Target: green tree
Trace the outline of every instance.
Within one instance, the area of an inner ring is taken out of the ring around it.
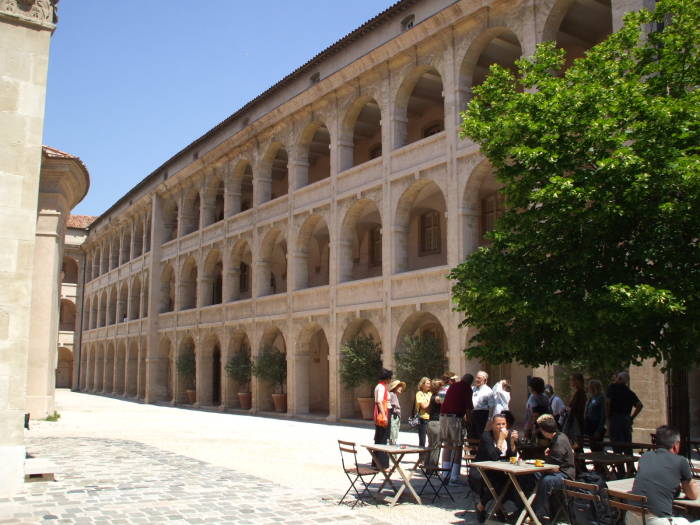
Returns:
[[[272,346],[264,346],[254,362],[251,364],[251,374],[264,381],[271,383],[277,393],[284,393],[284,385],[287,375],[287,359],[285,353]]]
[[[497,363],[516,361],[529,365],[578,362],[591,367],[603,361],[624,366],[650,358],[676,371],[699,361],[700,329],[700,89],[700,3],[681,0],[659,0],[655,10],[628,14],[623,28],[595,47],[564,72],[564,52],[551,43],[539,45],[534,57],[518,61],[516,74],[495,65],[463,115],[462,134],[478,142],[502,183],[508,208],[488,237],[491,245],[478,250],[451,272],[456,309],[465,312],[464,324],[479,328],[467,351],[469,356]]]
[[[429,334],[419,336],[406,336],[395,353],[395,359],[397,370],[396,377],[406,382],[409,390],[416,391],[419,380],[423,377],[436,378],[443,374],[447,365],[447,360],[443,351],[441,342],[435,337]]]

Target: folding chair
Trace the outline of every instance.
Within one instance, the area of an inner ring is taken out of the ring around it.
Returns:
[[[571,525],[575,525],[578,522],[575,515],[572,514],[572,510],[576,512],[587,513],[590,507],[602,501],[598,485],[568,480],[563,480],[564,486],[563,492],[564,498],[564,511],[568,517],[568,521]],[[552,522],[556,523],[556,515]],[[562,511],[560,507],[558,514]]]
[[[624,517],[623,513],[627,512],[631,512],[640,516],[642,525],[646,525],[646,517],[648,513],[647,502],[646,496],[643,496],[615,490],[607,489],[608,504],[612,508],[617,510],[623,519]]]
[[[434,467],[429,467],[425,465],[419,467],[425,476],[426,480],[418,495],[422,496],[428,484],[434,493],[433,502],[439,497],[440,492],[444,489],[452,501],[455,501],[448,487],[452,465],[455,461],[461,447],[451,447],[444,442],[440,444],[441,452],[438,458],[438,464]],[[447,468],[443,468],[441,460],[443,450],[447,450],[450,460]],[[432,484],[435,480],[436,485]]]
[[[363,495],[367,494],[371,497],[369,486],[380,471],[368,465],[360,465],[357,460],[357,454],[356,443],[346,441],[338,440],[339,447],[343,469],[351,484],[346,492],[338,503],[340,506],[350,491],[354,489],[358,499],[350,506],[353,508],[362,500]],[[359,479],[365,488],[360,492],[355,484]],[[365,481],[364,477],[370,477],[369,482]]]
[[[469,472],[471,462],[475,460],[478,447],[479,440],[471,439],[465,439],[463,446],[462,458],[468,474]]]

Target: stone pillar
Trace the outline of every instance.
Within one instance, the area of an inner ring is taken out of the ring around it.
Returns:
[[[288,165],[289,175],[289,187],[292,191],[308,185],[308,178],[309,164],[307,160],[303,159],[300,152],[296,152],[293,157],[289,159]]]
[[[254,181],[255,189],[254,187],[255,204],[262,204],[271,200],[271,177],[269,172],[265,174],[259,174],[259,177],[255,178],[254,176]]]
[[[310,410],[309,403],[309,391],[311,378],[309,374],[310,358],[308,351],[308,344],[303,346],[301,353],[294,355],[293,362],[293,374],[294,382],[289,386],[293,388],[293,396],[290,411],[293,415],[304,414],[308,414]],[[297,347],[301,346],[298,342]]]
[[[349,139],[344,140],[342,139],[338,141],[337,146],[339,172],[346,170],[354,166],[354,144],[351,136]]]
[[[633,366],[629,368],[630,378],[630,387],[637,395],[644,406],[639,416],[635,419],[633,433],[633,441],[647,442],[650,438],[649,434],[654,432],[657,427],[668,422],[666,386],[666,378],[659,368],[654,366],[651,359],[643,362],[642,366]]]

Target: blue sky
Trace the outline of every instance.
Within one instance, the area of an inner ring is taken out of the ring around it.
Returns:
[[[62,0],[59,5],[59,23],[51,43],[44,135],[43,143],[81,157],[91,175],[91,188],[85,199],[73,210],[74,214],[99,215],[132,187],[174,154],[316,54],[395,2],[391,0],[310,0],[249,2],[241,0],[186,1],[182,0]]]

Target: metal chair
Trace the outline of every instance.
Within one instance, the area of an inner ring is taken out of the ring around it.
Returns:
[[[646,496],[643,496],[615,490],[607,489],[606,493],[608,500],[608,505],[612,508],[616,509],[621,515],[627,512],[631,512],[639,515],[641,520],[642,525],[646,525],[646,517],[648,513],[647,502]]]
[[[353,488],[357,496],[356,500],[351,506],[352,509],[360,502],[365,494],[372,496],[369,487],[375,478],[381,471],[369,465],[362,465],[358,463],[356,443],[346,441],[338,440],[339,447],[343,469],[351,484],[346,492],[338,503],[340,506]],[[358,480],[362,482],[363,488],[361,493],[356,485]],[[365,477],[370,477],[369,482],[365,482]]]
[[[442,467],[439,459],[437,464],[433,468],[425,465],[419,466],[425,477],[426,481],[419,492],[421,497],[427,486],[430,486],[434,494],[433,499],[433,503],[439,496],[440,492],[444,489],[447,494],[453,502],[455,501],[448,487],[452,465],[455,461],[461,447],[451,447],[444,442],[440,444],[441,452],[438,458],[442,457],[442,451],[447,450],[450,460],[447,467]],[[434,480],[437,485],[432,485]]]
[[[577,521],[575,512],[583,514],[589,512],[591,507],[602,501],[600,490],[598,485],[570,480],[563,480],[564,486],[563,490],[564,500],[564,511],[568,518],[568,522],[572,525],[576,525]],[[556,515],[552,522],[556,522]],[[562,511],[560,507],[559,513]]]

